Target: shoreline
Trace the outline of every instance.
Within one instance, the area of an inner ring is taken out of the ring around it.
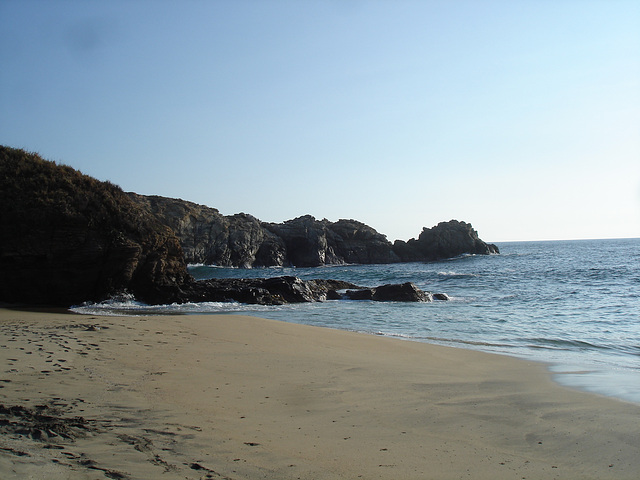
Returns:
[[[51,478],[219,478],[382,478],[635,478],[640,470],[640,405],[558,385],[544,364],[491,353],[237,315],[122,317],[57,313],[0,308],[0,329],[3,339],[0,357],[5,367],[0,376],[0,404],[14,408],[9,423],[24,425],[40,405],[58,421],[51,437],[46,430],[4,431],[0,443],[0,472],[4,478],[26,478],[35,474]]]

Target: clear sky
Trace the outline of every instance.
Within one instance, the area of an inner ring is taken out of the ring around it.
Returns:
[[[485,241],[640,237],[640,2],[636,0],[485,0],[359,1],[355,0],[177,1],[58,1],[0,0],[0,144],[26,149],[137,193],[175,197],[218,208],[225,215],[246,211],[264,221],[280,222],[305,214],[328,219],[353,218],[367,223],[392,240],[416,237],[422,229],[453,218],[471,222]]]

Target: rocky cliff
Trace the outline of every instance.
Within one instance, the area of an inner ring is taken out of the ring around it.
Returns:
[[[69,305],[89,300],[99,300],[126,289],[142,300],[151,303],[164,300],[179,291],[179,286],[193,281],[187,271],[179,240],[171,230],[135,203],[118,187],[108,182],[100,182],[69,167],[56,164],[24,151],[0,146],[0,302],[58,305]]]
[[[252,216],[243,213],[230,216],[222,216],[217,209],[178,199],[174,199],[157,196],[144,196],[129,192],[130,198],[149,213],[157,216],[176,233],[180,240],[187,263],[194,264],[199,263],[226,266],[242,267],[279,266],[285,264],[285,247],[283,241],[263,227],[262,222]]]
[[[279,224],[265,223],[247,214],[223,216],[216,209],[174,199],[126,194],[118,186],[89,177],[69,167],[45,160],[34,154],[0,145],[0,302],[69,306],[91,300],[101,300],[128,290],[145,303],[160,303],[233,300],[242,302],[271,304],[344,298],[384,301],[427,301],[433,298],[445,299],[446,295],[419,291],[413,284],[391,285],[364,289],[355,285],[331,280],[301,280],[295,277],[281,277],[269,279],[236,279],[195,281],[187,271],[186,262],[245,267],[290,265],[301,266],[352,263],[366,264],[429,260],[454,256],[464,253],[497,253],[497,248],[482,242],[469,223],[451,221],[423,231],[417,239],[391,244],[386,237],[363,223],[353,220],[327,221],[304,216]]]
[[[331,222],[325,219],[320,221],[308,215],[279,224],[269,223],[262,224],[265,229],[275,235],[281,240],[285,247],[284,258],[285,265],[292,265],[302,267],[310,267],[331,264],[341,264],[350,263],[361,264],[390,263],[400,261],[391,249],[391,245],[384,236],[369,226],[355,220],[347,220],[343,219],[336,222]]]
[[[498,253],[497,246],[484,243],[470,224],[454,220],[441,223],[430,229],[424,228],[417,240],[389,242],[385,236],[369,226],[355,220],[340,220],[336,222],[316,219],[308,215],[278,224],[262,222],[251,215],[243,214],[223,216],[216,209],[177,199],[153,196],[142,196],[130,192],[130,197],[148,212],[157,215],[163,222],[174,230],[180,239],[187,263],[198,263],[238,267],[292,266],[309,267],[331,264],[379,264],[416,261],[431,261],[466,254],[485,254]]]

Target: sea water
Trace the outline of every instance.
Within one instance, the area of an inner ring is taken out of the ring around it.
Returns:
[[[326,278],[344,280],[368,287],[391,283],[413,282],[422,290],[448,294],[451,300],[428,303],[414,303],[335,300],[317,303],[276,306],[261,306],[232,303],[206,303],[149,307],[129,298],[75,308],[82,313],[145,314],[182,313],[240,313],[290,322],[314,325],[499,353],[547,363],[557,381],[569,386],[640,403],[640,239],[613,240],[594,240],[498,243],[501,255],[471,255],[435,262],[380,265],[347,265],[306,268],[235,269],[207,266],[191,266],[190,270],[196,279],[258,277],[294,275],[303,279]]]

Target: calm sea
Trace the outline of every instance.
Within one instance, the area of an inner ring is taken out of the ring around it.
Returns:
[[[555,379],[565,385],[640,403],[640,239],[596,240],[498,243],[501,255],[481,256],[465,256],[438,262],[383,265],[350,265],[307,268],[232,269],[207,266],[191,266],[191,273],[198,279],[218,277],[258,277],[294,275],[304,279],[321,278],[342,279],[364,286],[411,281],[424,290],[448,294],[452,301],[427,303],[383,303],[364,301],[333,301],[272,307],[222,303],[187,304],[149,307],[129,299],[119,299],[97,305],[86,305],[75,309],[82,313],[145,314],[180,313],[241,313],[290,322],[342,329],[505,354],[548,363]]]

